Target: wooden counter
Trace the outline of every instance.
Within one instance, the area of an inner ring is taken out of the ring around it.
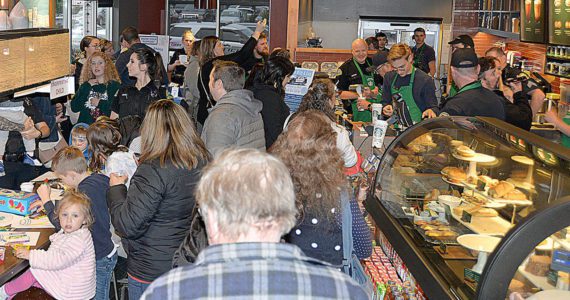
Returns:
[[[29,267],[29,260],[20,259],[16,258],[13,254],[13,248],[6,246],[4,263],[0,264],[0,286],[8,282],[24,271]],[[31,249],[48,249],[50,242],[48,237],[56,231],[51,228],[49,229],[17,229],[14,231],[27,232],[41,232],[37,243],[35,247],[31,247]]]

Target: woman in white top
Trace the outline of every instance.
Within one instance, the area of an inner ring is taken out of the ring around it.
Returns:
[[[333,129],[337,134],[337,138],[336,145],[342,155],[344,162],[344,166],[347,168],[353,167],[357,162],[357,156],[356,151],[351,142],[348,131],[342,126],[336,124],[334,110],[335,86],[333,82],[329,78],[323,79],[318,78],[313,81],[306,95],[304,96],[296,114],[309,110],[318,110],[326,114],[331,121],[331,125]]]

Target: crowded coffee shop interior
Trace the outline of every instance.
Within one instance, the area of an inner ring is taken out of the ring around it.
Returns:
[[[403,300],[440,299],[570,299],[570,29],[570,0],[0,0],[0,299],[370,299]]]

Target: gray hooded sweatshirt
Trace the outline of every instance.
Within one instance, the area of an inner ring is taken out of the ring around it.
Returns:
[[[239,148],[252,148],[265,150],[265,138],[263,120],[261,114],[262,106],[262,102],[254,98],[253,93],[248,90],[242,89],[229,92],[220,98],[214,107],[210,112],[208,117],[205,122],[201,137],[205,143],[206,147],[214,157],[223,150],[233,146]]]

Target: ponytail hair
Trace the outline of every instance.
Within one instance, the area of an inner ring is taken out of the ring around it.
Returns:
[[[305,111],[312,110],[317,110],[323,112],[331,121],[335,121],[334,107],[333,100],[335,89],[334,83],[329,78],[325,78],[314,79],[308,91],[304,96],[300,105],[296,113],[298,114]]]
[[[157,82],[162,82],[162,74],[163,64],[161,55],[157,52],[155,52],[146,48],[140,48],[135,51],[136,56],[140,63],[147,65],[147,71],[152,81]]]

